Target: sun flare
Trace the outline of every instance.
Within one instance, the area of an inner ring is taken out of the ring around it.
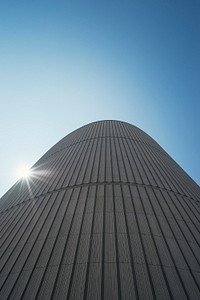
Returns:
[[[21,178],[28,179],[31,175],[31,170],[29,166],[25,164],[23,164],[19,166],[16,171],[16,175],[17,179],[23,179]]]

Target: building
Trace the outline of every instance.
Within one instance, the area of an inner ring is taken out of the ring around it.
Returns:
[[[32,177],[28,180],[20,180],[2,197],[0,205],[0,299],[92,299],[194,299],[200,299],[200,188],[154,140],[140,129],[127,123],[118,121],[100,121],[84,126],[68,135],[54,146],[34,165]]]

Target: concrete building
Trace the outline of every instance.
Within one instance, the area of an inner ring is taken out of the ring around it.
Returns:
[[[0,200],[0,299],[74,299],[105,299],[109,300],[125,299],[200,299],[200,188],[154,140],[140,129],[127,123],[118,121],[100,121],[84,126],[68,135],[54,146],[34,165],[32,177],[18,181]]]

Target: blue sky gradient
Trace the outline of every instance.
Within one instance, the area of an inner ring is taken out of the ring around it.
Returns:
[[[153,137],[182,167],[199,185],[200,181],[200,117],[200,75],[200,0],[112,0],[102,1],[36,0],[34,1],[5,1],[1,3],[0,16],[0,99],[1,103],[0,134],[1,141],[0,160],[0,197],[4,194],[16,180],[14,174],[17,167],[22,163],[34,164],[47,150],[68,133],[83,125],[97,120],[108,119],[124,120],[138,126]]]

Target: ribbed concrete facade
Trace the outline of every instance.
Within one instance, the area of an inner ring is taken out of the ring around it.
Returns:
[[[136,127],[124,122],[114,121],[102,121],[89,124],[71,133],[49,150],[34,166],[35,174],[28,183],[24,180],[18,182],[0,199],[0,299],[92,299],[115,299],[200,299],[200,188],[153,139]]]

